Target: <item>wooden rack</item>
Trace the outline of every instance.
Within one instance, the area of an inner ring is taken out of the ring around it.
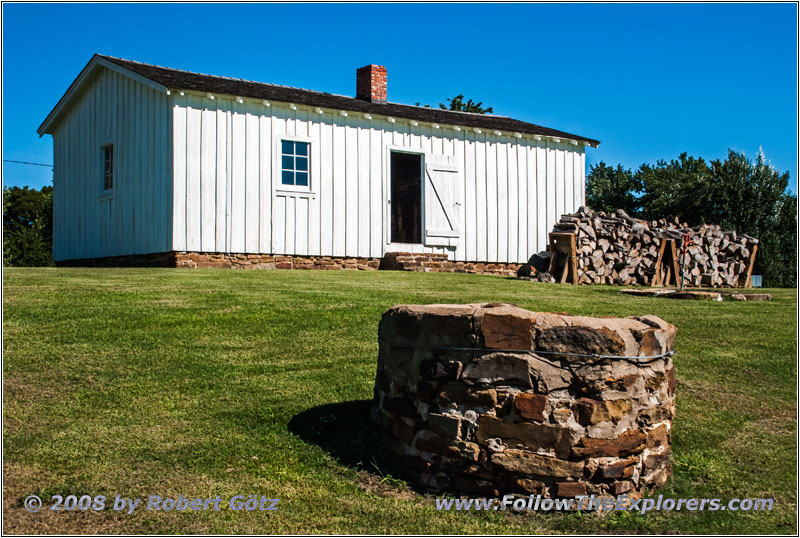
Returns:
[[[673,239],[666,239],[661,242],[657,259],[655,273],[650,287],[673,286],[679,286],[680,270],[675,242]]]
[[[752,272],[756,255],[758,248],[758,244],[753,245],[746,276],[746,280],[743,284],[740,279],[738,283],[738,287],[752,288]]]
[[[568,282],[577,285],[578,281],[576,244],[575,234],[568,233],[550,232],[549,237],[550,263],[548,272],[556,278],[557,282],[562,283]]]
[[[549,242],[550,262],[548,272],[560,283],[578,284],[578,268],[575,233],[551,232],[549,236]],[[654,274],[650,287],[675,286],[680,286],[680,269],[678,251],[675,239],[663,239],[660,245]],[[758,247],[757,243],[753,246],[748,265],[746,276],[739,279],[737,287],[752,288],[751,276]]]

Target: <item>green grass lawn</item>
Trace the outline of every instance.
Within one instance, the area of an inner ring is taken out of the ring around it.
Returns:
[[[770,290],[772,302],[705,302],[622,296],[614,287],[541,284],[489,276],[387,272],[336,272],[143,269],[6,269],[4,276],[4,470],[4,532],[17,533],[365,533],[481,534],[584,533],[796,533],[796,290]],[[460,303],[483,301],[513,302],[527,309],[597,316],[655,314],[676,325],[677,412],[673,428],[674,477],[657,494],[676,497],[774,498],[770,512],[671,512],[591,514],[436,512],[433,496],[415,493],[381,466],[368,444],[368,413],[377,355],[377,325],[382,313],[396,303]],[[97,512],[25,512],[21,501],[31,493],[48,500],[52,494],[205,497],[256,494],[281,499],[277,511],[263,512]]]

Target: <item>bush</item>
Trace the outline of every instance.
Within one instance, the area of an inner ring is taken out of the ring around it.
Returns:
[[[3,262],[5,266],[52,266],[52,233],[53,187],[43,187],[41,191],[24,187],[3,187]]]

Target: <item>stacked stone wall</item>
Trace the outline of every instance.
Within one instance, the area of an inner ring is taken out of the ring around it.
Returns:
[[[395,270],[421,272],[439,272],[462,273],[508,276],[515,276],[522,264],[506,263],[474,262],[451,261],[447,254],[398,252],[387,252],[381,261],[380,270]]]
[[[149,254],[60,261],[55,264],[61,266],[84,267],[149,267],[262,269],[339,270],[351,270],[372,271],[377,269],[422,272],[443,272],[514,276],[520,266],[519,264],[450,261],[447,254],[389,252],[382,258],[282,255],[270,254],[244,254],[197,252],[167,252]]]
[[[176,253],[177,267],[190,268],[225,268],[248,269],[290,269],[313,270],[358,270],[369,271],[378,269],[380,262],[380,258],[362,258],[344,257],[247,254],[205,253]]]
[[[604,495],[637,494],[644,488],[663,485],[670,474],[670,436],[674,407],[675,376],[671,356],[676,328],[653,315],[629,318],[594,318],[528,311],[509,304],[472,304],[464,305],[397,305],[385,313],[379,326],[379,355],[374,394],[373,419],[384,429],[386,447],[395,454],[410,480],[429,490],[496,495],[516,492],[554,497],[571,497],[584,494]]]

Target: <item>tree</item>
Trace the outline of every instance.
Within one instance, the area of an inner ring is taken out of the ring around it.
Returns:
[[[612,211],[623,208],[629,215],[635,215],[639,213],[638,201],[635,195],[639,190],[636,178],[631,170],[625,169],[620,165],[615,168],[609,167],[602,161],[596,165],[591,166],[586,181],[586,194],[587,204],[595,210]]]
[[[641,190],[640,205],[642,218],[655,219],[673,215],[679,217],[682,222],[687,222],[692,226],[711,221],[707,220],[708,210],[714,199],[712,180],[712,171],[702,158],[696,159],[682,152],[678,160],[672,160],[668,163],[660,159],[655,165],[643,164],[636,173],[637,182]]]
[[[463,94],[460,94],[452,98],[447,98],[449,105],[446,105],[442,103],[439,104],[440,109],[476,113],[480,114],[493,113],[493,107],[482,107],[482,102],[475,103],[472,99],[468,99],[465,103]]]
[[[440,102],[439,107],[440,109],[475,113],[482,114],[493,113],[493,107],[482,107],[482,102],[475,103],[471,98],[464,102],[464,94],[460,94],[452,98],[447,98],[448,104],[446,105]],[[420,102],[416,102],[416,106],[423,106],[430,109],[430,105],[420,105]]]
[[[765,286],[792,287],[797,286],[797,197],[787,191],[789,172],[779,173],[760,151],[754,163],[743,154],[729,150],[727,158],[706,163],[703,159],[681,154],[677,160],[659,161],[654,165],[644,164],[633,174],[619,166],[612,168],[602,163],[592,167],[587,177],[587,203],[595,209],[608,211],[620,208],[631,214],[652,220],[673,215],[691,226],[707,223],[719,224],[722,228],[757,237],[760,241],[753,274],[762,274]]]
[[[3,244],[4,266],[52,266],[52,198],[53,188],[48,186],[40,190],[16,187],[3,187]]]
[[[759,238],[760,243],[753,274],[761,274],[768,286],[796,286],[797,277],[796,266],[797,198],[787,192],[789,172],[780,173],[768,162],[763,152],[759,152],[754,163],[743,154],[729,150],[727,159],[722,162],[718,160],[711,163],[713,187],[713,199],[705,216],[707,222],[718,222],[722,227]]]
[[[783,194],[779,213],[774,229],[762,241],[761,249],[756,258],[756,266],[754,270],[763,275],[764,280],[769,286],[792,287],[797,287],[797,213],[797,195]]]

